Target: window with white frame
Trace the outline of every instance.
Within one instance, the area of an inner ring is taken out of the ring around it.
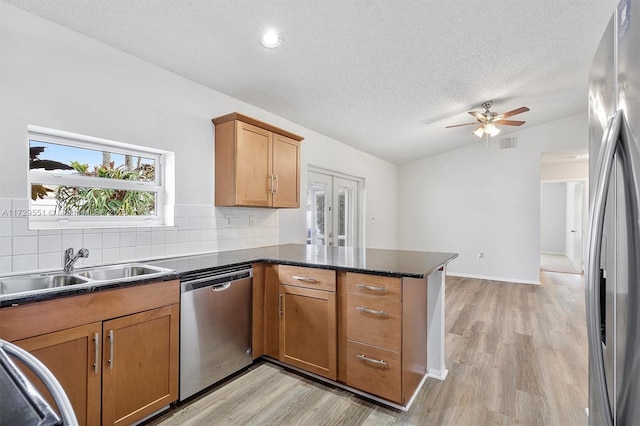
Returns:
[[[33,126],[29,126],[29,160],[28,179],[30,206],[28,211],[30,228],[35,229],[81,227],[111,227],[172,225],[173,187],[173,153],[124,143]]]

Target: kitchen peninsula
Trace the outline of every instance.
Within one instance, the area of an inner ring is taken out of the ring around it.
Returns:
[[[445,269],[447,264],[458,256],[454,253],[424,252],[378,249],[366,249],[289,244],[254,249],[206,254],[159,261],[151,264],[175,270],[178,276],[200,270],[251,263],[254,269],[253,288],[253,358],[263,356],[322,379],[343,385],[353,391],[400,409],[407,409],[426,377],[445,380],[447,373],[444,357],[444,323]],[[307,308],[309,315],[286,321]],[[308,323],[308,316],[318,318],[317,323]],[[309,336],[314,336],[315,345],[309,345]]]
[[[252,330],[252,355],[254,359],[262,357],[345,388],[387,405],[406,410],[428,376],[444,381],[447,374],[444,357],[444,322],[445,268],[458,254],[374,249],[363,249],[287,244],[261,248],[211,253],[144,261],[148,265],[168,271],[162,277],[73,285],[52,289],[0,295],[0,338],[13,341],[47,335],[24,328],[25,318],[33,330],[44,328],[37,320],[48,317],[45,307],[61,304],[68,310],[91,305],[93,313],[104,298],[104,318],[78,313],[61,320],[73,322],[74,329],[84,328],[83,317],[92,323],[127,314],[146,315],[157,310],[159,318],[172,318],[163,332],[172,351],[177,352],[176,326],[178,294],[177,278],[200,271],[209,271],[232,266],[253,265]],[[86,363],[92,370],[110,371],[108,350],[100,367],[90,358]],[[175,354],[167,367],[167,383],[176,383]],[[176,392],[158,397],[158,407],[176,399]],[[111,417],[105,417],[107,403],[102,401],[103,421],[111,424]],[[94,408],[85,407],[86,418],[95,418]],[[103,346],[108,349],[111,341],[105,334]],[[48,335],[63,332],[45,327]],[[85,339],[90,349],[95,340]],[[91,329],[90,338],[101,331]],[[127,312],[111,312],[116,307]],[[55,308],[50,315],[58,315]]]

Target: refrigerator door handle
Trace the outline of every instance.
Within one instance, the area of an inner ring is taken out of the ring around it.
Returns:
[[[590,363],[595,383],[594,395],[596,402],[608,425],[613,423],[612,408],[608,396],[604,362],[600,336],[601,331],[600,292],[600,261],[602,249],[605,209],[612,172],[617,152],[624,182],[626,202],[632,207],[629,212],[632,216],[629,223],[632,229],[628,231],[632,239],[632,250],[636,251],[640,245],[637,239],[640,233],[638,208],[640,196],[638,185],[640,174],[639,153],[633,136],[625,118],[623,110],[618,110],[612,118],[604,135],[602,147],[597,163],[597,171],[589,225],[589,239],[588,262],[586,281],[586,299],[587,327],[590,349]],[[632,263],[636,264],[640,253],[636,252]]]
[[[601,345],[600,300],[600,262],[606,200],[616,150],[621,139],[621,130],[623,122],[623,114],[620,109],[610,120],[603,138],[603,142],[596,168],[597,172],[589,224],[589,241],[587,262],[586,289],[586,309],[590,364],[595,382],[594,394],[599,409],[608,425],[613,425],[611,406],[609,400],[605,373],[603,349]]]

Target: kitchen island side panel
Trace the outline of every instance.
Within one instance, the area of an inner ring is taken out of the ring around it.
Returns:
[[[444,381],[448,373],[445,364],[445,283],[446,269],[443,267],[433,271],[427,276],[427,290],[428,308],[427,315],[428,337],[427,344],[428,376]]]

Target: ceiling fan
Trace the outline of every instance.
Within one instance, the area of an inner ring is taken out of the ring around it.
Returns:
[[[496,125],[520,126],[525,123],[525,121],[515,120],[505,120],[505,118],[529,111],[529,107],[522,107],[500,114],[490,111],[493,101],[487,101],[482,104],[482,107],[485,108],[485,112],[481,113],[476,111],[468,111],[469,114],[476,118],[476,122],[447,126],[445,128],[450,128],[471,125],[480,125],[473,133],[480,138],[484,135],[493,136],[497,135],[500,131]]]

